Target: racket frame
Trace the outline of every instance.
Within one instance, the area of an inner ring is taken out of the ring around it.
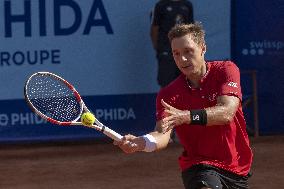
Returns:
[[[25,84],[24,91],[24,93],[25,99],[32,110],[38,115],[42,118],[53,124],[55,124],[63,126],[84,126],[86,127],[95,129],[103,133],[107,136],[111,138],[116,141],[121,141],[123,137],[119,134],[109,128],[101,123],[96,117],[95,120],[95,124],[91,125],[82,125],[84,124],[80,121],[81,115],[85,112],[91,112],[87,107],[83,101],[80,95],[77,91],[73,85],[72,85],[67,81],[61,77],[53,73],[49,72],[36,72],[29,77]],[[27,94],[28,89],[27,89],[29,82],[32,78],[36,76],[37,75],[48,75],[58,80],[63,82],[73,93],[76,98],[77,101],[80,105],[80,112],[76,119],[72,121],[66,122],[62,122],[49,117],[44,114],[36,108],[33,105]]]

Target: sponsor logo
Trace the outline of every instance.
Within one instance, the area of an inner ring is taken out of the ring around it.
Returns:
[[[199,115],[194,115],[193,117],[193,121],[199,121],[200,119]]]
[[[27,65],[36,65],[57,64],[61,64],[61,50],[59,49],[51,49],[49,50],[45,49],[41,49],[43,50],[39,50],[15,51],[11,52],[7,51],[0,51],[0,67],[18,66]]]
[[[28,66],[51,65],[60,64],[65,61],[61,59],[67,56],[63,49],[58,48],[54,49],[48,49],[44,46],[46,42],[40,42],[41,38],[43,40],[47,37],[54,37],[78,35],[87,36],[96,33],[98,29],[108,35],[112,35],[114,32],[106,10],[102,0],[91,0],[87,1],[75,0],[56,0],[52,1],[48,0],[28,0],[20,1],[7,0],[3,1],[0,1],[0,12],[4,14],[0,18],[0,39],[6,40],[3,44],[7,43],[14,48],[1,49],[0,54],[0,68],[4,67],[21,66]],[[26,41],[33,40],[35,37],[39,42],[35,46],[42,44],[40,48],[36,49],[29,49],[29,45],[24,48],[18,47],[19,44],[25,44]],[[56,43],[56,39],[54,39],[55,46],[59,46]]]
[[[284,54],[283,50],[284,48],[284,41],[278,41],[265,40],[261,41],[251,41],[248,43],[248,47],[242,49],[242,55],[249,56],[249,55],[254,56],[261,56],[267,54]]]
[[[14,27],[20,25],[23,30],[21,31],[25,37],[40,36],[48,36],[52,35],[57,36],[64,36],[71,35],[77,32],[82,32],[83,35],[89,35],[92,29],[99,27],[104,27],[107,34],[114,34],[112,27],[102,0],[93,0],[93,3],[88,5],[89,9],[82,8],[82,0],[54,0],[52,4],[50,0],[32,0],[18,1],[6,0],[1,2],[4,4],[0,8],[2,8],[1,13],[3,12],[3,16],[0,17],[1,21],[0,22],[4,24],[4,34],[5,38],[15,37],[19,29]],[[52,19],[47,19],[51,17]]]
[[[32,113],[18,113],[4,114],[0,114],[0,126],[4,127],[7,126],[14,126],[25,125],[42,124],[47,122],[47,121],[41,118],[35,114],[31,112]]]
[[[117,121],[128,120],[135,120],[136,118],[136,116],[134,112],[133,108],[114,108],[112,109],[96,109],[94,113],[95,113],[96,117],[100,120],[102,119],[106,121],[114,121],[119,120]]]
[[[41,124],[45,124],[48,122],[39,116],[32,112],[28,112],[26,113],[16,113],[4,114],[0,114],[0,127],[12,126],[33,125]],[[95,114],[98,119],[104,121],[118,121],[131,120],[135,120],[136,118],[135,112],[134,112],[133,108],[115,108],[111,109],[96,109]]]
[[[237,83],[233,82],[229,82],[228,85],[229,86],[236,88],[238,88]]]

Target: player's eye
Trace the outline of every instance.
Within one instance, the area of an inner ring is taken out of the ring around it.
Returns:
[[[177,57],[178,56],[181,54],[178,52],[173,52],[173,56]]]
[[[185,49],[184,52],[184,54],[193,54],[193,50],[187,49]]]

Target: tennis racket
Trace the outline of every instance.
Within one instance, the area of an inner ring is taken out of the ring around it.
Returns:
[[[107,136],[116,141],[121,141],[122,137],[121,135],[102,124],[98,119],[95,119],[95,124],[91,125],[83,125],[80,121],[81,115],[85,112],[91,112],[84,103],[81,97],[74,87],[67,81],[60,77],[52,73],[48,72],[37,72],[29,77],[25,84],[24,91],[24,95],[27,102],[31,109],[42,118],[53,124],[64,126],[80,125],[95,129],[103,133]]]

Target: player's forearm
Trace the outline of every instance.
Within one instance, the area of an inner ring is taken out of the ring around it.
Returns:
[[[159,131],[155,131],[148,134],[152,135],[155,138],[156,142],[156,150],[160,150],[166,148],[168,144],[170,137],[170,135],[171,131],[170,131],[166,133],[165,134]]]
[[[185,111],[180,112],[181,124],[183,123],[191,125],[205,125],[203,126],[223,125],[227,124],[231,122],[236,112],[229,107],[228,107],[220,105],[216,105],[216,106],[204,109],[185,110]]]
[[[218,125],[223,125],[228,124],[232,121],[235,114],[235,111],[233,111],[228,107],[220,105],[222,106],[216,106],[208,108],[205,109],[207,114],[207,126]]]
[[[230,96],[221,96],[217,98],[217,103],[215,106],[211,107],[205,109],[207,114],[207,126],[216,125],[223,125],[228,124],[232,121],[239,106],[240,102],[239,98],[238,97]]]
[[[176,126],[184,124],[195,125],[209,126],[220,125],[226,125],[232,121],[239,106],[240,101],[238,97],[230,96],[221,96],[217,98],[217,103],[215,106],[203,109],[199,109],[181,110],[175,108],[171,106],[162,100],[162,104],[165,108],[165,112],[169,115],[160,122],[163,132],[169,131]]]

